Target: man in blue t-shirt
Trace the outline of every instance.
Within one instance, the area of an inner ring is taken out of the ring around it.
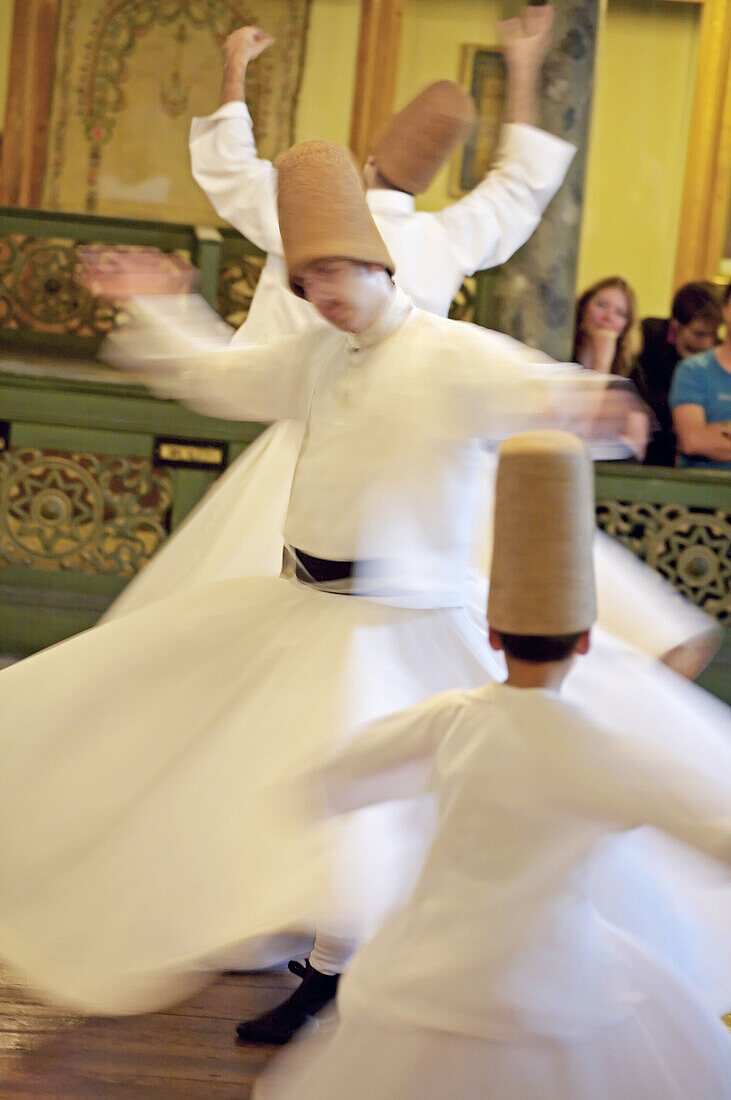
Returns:
[[[679,465],[731,470],[731,282],[725,288],[722,310],[726,331],[725,340],[721,345],[684,360],[678,366],[673,377],[669,398],[675,432],[678,440]]]
[[[674,466],[675,461],[676,441],[668,399],[671,382],[676,367],[681,360],[709,350],[717,343],[721,317],[717,288],[706,282],[692,282],[680,286],[673,299],[670,319],[649,317],[642,321],[642,347],[630,375],[642,399],[650,406],[657,420],[657,429],[649,442],[644,461],[646,465]]]

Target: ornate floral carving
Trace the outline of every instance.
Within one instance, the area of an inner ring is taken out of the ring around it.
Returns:
[[[602,500],[597,503],[597,522],[606,532],[616,538],[660,573],[688,598],[723,623],[731,622],[731,517],[721,509],[691,507],[675,504]]]
[[[11,448],[0,457],[0,564],[22,564],[43,569],[132,576],[152,555],[167,534],[167,519],[172,497],[172,484],[168,471],[154,468],[148,460],[136,457],[108,456],[30,448]]]
[[[265,261],[264,257],[251,256],[242,252],[229,256],[225,256],[220,268],[216,309],[227,322],[237,329],[245,320]]]
[[[44,194],[55,210],[69,205],[68,180],[78,179],[78,190],[85,212],[94,212],[112,200],[99,194],[103,160],[107,170],[115,147],[115,134],[120,116],[134,101],[135,66],[142,38],[163,29],[167,55],[161,61],[157,93],[167,118],[178,119],[188,110],[191,94],[203,85],[190,54],[195,51],[194,35],[220,43],[237,27],[247,23],[264,23],[277,37],[279,56],[275,60],[264,58],[248,83],[248,97],[262,143],[274,143],[264,151],[268,156],[291,144],[309,10],[309,0],[290,0],[271,5],[265,0],[63,0],[61,7],[57,80],[53,122],[50,131],[50,156]],[[73,149],[78,149],[79,136],[86,146],[84,182],[75,175]]]
[[[76,282],[77,259],[75,242],[64,238],[49,238],[35,239],[22,234],[11,234],[0,239],[0,328],[71,334],[79,336],[97,336],[110,331],[115,312],[109,304],[92,296]]]

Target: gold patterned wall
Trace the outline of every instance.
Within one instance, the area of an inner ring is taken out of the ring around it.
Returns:
[[[303,63],[310,0],[63,0],[61,5],[51,123],[49,133],[43,203],[45,209],[191,223],[215,221],[213,210],[190,176],[188,137],[191,117],[209,114],[218,106],[221,77],[221,41],[236,27],[249,23],[263,24],[274,34],[277,44],[260,58],[247,74],[247,98],[253,115],[261,154],[269,158],[293,143],[295,111]]]

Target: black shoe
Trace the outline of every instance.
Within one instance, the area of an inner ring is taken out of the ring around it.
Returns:
[[[239,1023],[236,1030],[239,1039],[250,1042],[282,1045],[288,1042],[301,1027],[335,997],[340,975],[326,975],[313,968],[307,960],[305,967],[295,960],[288,964],[289,970],[302,978],[302,984],[279,1006],[253,1019]]]

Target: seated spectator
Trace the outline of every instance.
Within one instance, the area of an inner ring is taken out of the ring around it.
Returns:
[[[679,465],[731,470],[731,282],[725,288],[722,315],[725,326],[725,340],[719,347],[709,349],[682,361],[678,366],[673,377],[669,399],[675,432],[678,438]]]
[[[630,285],[619,276],[611,276],[597,282],[584,291],[576,304],[572,360],[587,368],[599,372],[628,376],[631,366],[636,314],[636,297]],[[649,434],[649,417],[639,410],[628,418],[628,433],[623,441],[631,447],[634,457],[641,461],[644,456]],[[616,458],[616,453],[608,452],[606,458]]]
[[[622,277],[612,276],[601,280],[589,287],[578,300],[576,305],[572,359],[587,368],[605,373],[628,375],[630,371],[636,314],[636,301],[634,291]]]
[[[670,319],[646,318],[642,321],[642,348],[630,375],[642,398],[654,412],[658,423],[658,430],[649,444],[645,460],[646,464],[671,466],[675,464],[676,443],[668,399],[668,394],[674,371],[680,360],[708,350],[716,343],[721,314],[715,289],[711,283],[693,282],[684,285],[678,290],[673,300]]]

